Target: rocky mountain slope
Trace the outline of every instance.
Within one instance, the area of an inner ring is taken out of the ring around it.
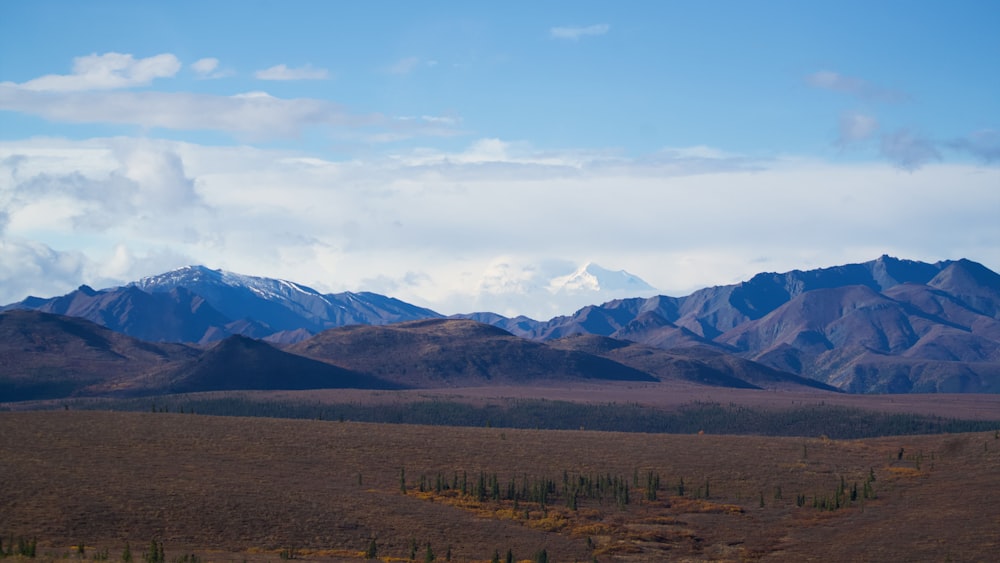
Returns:
[[[83,319],[30,311],[13,310],[0,313],[0,402],[56,398],[79,394],[92,385],[105,385],[117,378],[128,379],[196,358],[201,354],[199,350],[178,344],[144,342],[97,325]]]
[[[125,286],[97,291],[85,286],[64,296],[48,299],[30,297],[3,309],[27,309],[84,318],[106,327],[144,340],[206,343],[218,341],[235,334],[287,343],[297,341],[328,328],[352,324],[383,324],[416,319],[440,317],[438,313],[388,297],[369,292],[330,294],[322,294],[308,287],[282,280],[241,275],[199,266],[190,266],[141,280]]]
[[[670,376],[684,378],[685,369],[677,358],[697,353],[699,362],[711,357],[724,376],[745,380],[740,361],[749,361],[852,392],[1000,392],[1000,275],[971,260],[944,261],[931,264],[883,256],[873,261],[813,270],[758,274],[744,283],[702,289],[684,297],[627,298],[584,307],[572,314],[543,321],[484,312],[455,315],[455,319],[486,323],[529,341],[551,342],[577,335],[596,335],[672,353],[672,361],[659,356],[656,365],[624,361],[624,356],[645,357],[633,349],[601,356],[664,377],[663,364],[681,370]],[[124,287],[97,291],[85,286],[65,296],[48,299],[32,297],[4,309],[28,309],[79,317],[145,340],[212,343],[236,334],[262,339],[283,346],[304,342],[326,329],[355,325],[382,326],[401,322],[443,318],[438,313],[373,293],[322,294],[293,282],[247,276],[195,266],[147,278]],[[531,342],[496,348],[464,349],[464,377],[489,381],[493,373],[506,372],[504,353],[541,362],[533,369],[559,369],[551,348],[534,356],[526,348]],[[328,343],[303,345],[292,349],[337,364],[323,349],[336,349],[336,340],[361,339],[353,343],[379,357],[375,334],[394,335],[393,329],[378,331],[354,328],[323,336]],[[388,374],[394,367],[413,369],[431,352],[410,342],[406,353],[418,359],[409,367],[378,357],[385,365],[366,364],[362,367]],[[477,346],[479,333],[456,330],[451,339],[470,339],[468,346]],[[594,273],[585,268],[570,280],[584,284]],[[455,346],[435,344],[439,362]],[[424,370],[425,383],[434,379],[432,372]],[[425,326],[461,327],[444,322]],[[576,352],[559,343],[554,349]],[[606,278],[609,272],[592,269]]]
[[[468,320],[432,319],[384,326],[356,325],[329,330],[287,348],[291,352],[381,377],[397,383],[421,387],[454,387],[508,384],[535,384],[540,382],[592,380],[599,381],[637,381],[654,382],[658,379],[643,371],[593,354],[554,347],[520,338],[498,328]]]
[[[809,271],[760,274],[741,284],[703,289],[683,298],[663,297],[619,300],[584,308],[573,315],[521,327],[519,335],[545,341],[580,334],[596,334],[670,350],[698,345],[746,358],[853,392],[1000,392],[1000,275],[969,259],[928,264],[884,257],[870,262]]]

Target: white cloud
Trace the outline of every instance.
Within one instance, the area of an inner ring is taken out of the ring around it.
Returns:
[[[351,130],[360,138],[372,133],[366,129],[393,132],[399,139],[425,135],[435,136],[456,134],[454,130],[441,121],[396,119],[378,114],[353,114],[339,104],[317,99],[282,99],[260,92],[223,96],[177,92],[34,92],[0,84],[0,109],[23,112],[57,122],[78,123],[103,123],[137,125],[146,128],[160,128],[176,130],[216,130],[251,138],[294,137],[307,127],[320,127],[341,131],[341,136],[348,136]]]
[[[882,88],[860,78],[849,76],[829,70],[821,70],[806,76],[806,83],[816,88],[849,94],[867,100],[885,102],[898,102],[908,99],[906,94],[897,90]]]
[[[603,35],[609,32],[610,28],[609,24],[594,24],[596,25],[582,26],[551,27],[549,31],[552,38],[563,39],[577,40],[582,37],[591,36],[598,36]]]
[[[10,216],[10,230],[23,236],[41,232],[64,238],[83,234],[98,237],[115,237],[124,232],[137,240],[175,237],[178,241],[198,239],[202,235],[188,225],[188,221],[206,219],[212,213],[196,192],[193,181],[186,176],[180,157],[170,149],[147,141],[133,141],[109,143],[105,150],[115,167],[87,174],[73,169],[72,161],[46,159],[48,171],[19,173],[0,193]],[[52,165],[66,170],[58,173]],[[38,157],[26,157],[29,162]]]
[[[180,63],[170,54],[135,61],[131,55],[111,54],[77,59],[75,75],[58,77],[42,77],[19,85],[9,82],[0,83],[0,109],[34,115],[53,122],[133,125],[148,129],[157,128],[188,131],[224,131],[244,140],[296,137],[306,128],[321,128],[340,142],[389,142],[424,136],[450,136],[462,133],[455,128],[460,119],[454,117],[426,116],[419,118],[398,118],[375,113],[357,114],[331,101],[307,98],[283,99],[258,91],[226,96],[183,92],[105,90],[146,83],[156,76],[174,75]],[[309,67],[292,69],[279,65],[257,75],[276,80],[326,77],[326,71]],[[228,71],[220,71],[217,59],[205,58],[195,62],[191,69],[206,79],[228,75]]]
[[[87,261],[85,256],[80,251],[58,252],[40,242],[6,239],[0,239],[0,303],[5,304],[23,299],[31,295],[38,297],[46,297],[62,294],[80,285],[83,278]]]
[[[555,313],[552,302],[519,302],[517,294],[499,290],[540,283],[586,261],[632,272],[668,295],[681,295],[707,285],[738,282],[760,271],[780,271],[873,259],[883,253],[923,260],[968,257],[995,269],[1000,265],[1000,225],[993,216],[1000,205],[1000,169],[931,163],[908,175],[886,165],[836,165],[799,159],[754,160],[704,147],[670,149],[642,160],[599,151],[540,151],[526,144],[486,138],[455,152],[425,150],[339,162],[289,152],[239,147],[210,147],[163,141],[137,143],[132,138],[85,141],[38,140],[0,143],[0,205],[9,216],[4,244],[20,241],[11,264],[57,262],[69,287],[103,276],[127,281],[188,262],[295,280],[325,291],[374,290],[451,314],[483,308],[547,318]],[[21,299],[27,293],[53,295],[52,286],[0,285],[0,303]]]
[[[155,78],[165,78],[174,76],[181,69],[181,63],[174,55],[166,53],[147,58],[135,59],[132,55],[112,52],[100,55],[96,54],[74,58],[73,73],[66,75],[47,75],[16,85],[9,83],[0,83],[0,86],[16,86],[21,89],[31,91],[64,92],[117,89],[149,85]]]
[[[190,65],[191,70],[200,78],[205,79],[213,79],[231,76],[235,73],[230,70],[222,70],[219,68],[220,62],[218,58],[203,58],[196,61]]]
[[[299,68],[289,68],[284,64],[280,64],[275,66],[255,72],[255,77],[262,80],[274,80],[278,81],[299,80],[321,80],[330,78],[330,74],[327,69],[315,68],[311,65],[307,64]]]
[[[838,136],[836,144],[842,147],[845,147],[854,143],[866,140],[872,137],[878,129],[878,120],[874,117],[863,113],[855,112],[847,112],[842,114],[839,121]]]
[[[214,72],[219,67],[219,60],[216,58],[203,58],[191,64],[191,68],[199,75],[208,75]]]

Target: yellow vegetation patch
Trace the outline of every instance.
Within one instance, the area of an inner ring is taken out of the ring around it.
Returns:
[[[644,551],[640,547],[633,544],[622,541],[617,543],[602,547],[594,551],[595,555],[617,555],[640,554]]]
[[[642,524],[661,525],[684,525],[686,524],[682,521],[670,516],[665,516],[660,515],[647,518],[641,521]]]
[[[614,533],[615,529],[606,524],[600,523],[590,523],[582,525],[573,528],[572,533],[579,536],[589,536],[591,537],[595,536],[610,535]]]
[[[732,504],[717,503],[701,499],[695,499],[684,497],[671,497],[671,505],[673,510],[680,513],[702,513],[725,514],[742,514],[744,511],[743,507]]]
[[[888,470],[892,475],[903,477],[911,477],[921,475],[921,471],[915,468],[911,467],[889,467]]]
[[[560,513],[550,511],[548,515],[536,520],[536,519],[529,520],[525,522],[529,527],[546,530],[552,532],[558,532],[567,528],[570,523],[569,519]]]

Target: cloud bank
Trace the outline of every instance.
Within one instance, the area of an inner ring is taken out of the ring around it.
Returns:
[[[57,294],[84,282],[125,281],[191,263],[295,280],[325,291],[366,290],[385,293],[447,313],[486,309],[545,318],[570,311],[552,309],[553,303],[518,301],[517,290],[531,287],[586,261],[634,273],[667,294],[680,295],[706,285],[737,282],[759,271],[779,271],[872,259],[884,253],[929,260],[969,256],[995,268],[1000,262],[1000,227],[991,211],[1000,208],[1000,170],[932,162],[909,174],[884,165],[834,165],[799,159],[758,160],[706,148],[670,149],[641,158],[599,151],[541,151],[528,144],[482,138],[460,151],[409,150],[382,157],[336,161],[247,147],[211,147],[172,142],[111,139],[76,142],[41,138],[32,142],[0,143],[0,207],[7,213],[2,262],[9,267],[0,284],[0,302],[20,300],[27,292]],[[916,151],[914,141],[902,139],[891,150]]]
[[[75,58],[72,73],[67,75],[47,75],[16,85],[20,89],[29,91],[64,92],[117,89],[149,85],[155,78],[165,78],[174,76],[181,68],[181,62],[172,54],[162,54],[147,58],[135,59],[132,55],[112,52],[100,55],[94,54]],[[0,85],[10,87],[12,83],[7,82]]]

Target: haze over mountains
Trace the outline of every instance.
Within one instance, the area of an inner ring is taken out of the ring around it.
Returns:
[[[529,380],[593,378],[643,380],[669,379],[733,387],[832,386],[848,392],[1000,392],[1000,275],[971,260],[922,263],[883,256],[870,262],[814,270],[759,274],[744,283],[703,289],[684,297],[632,297],[584,307],[573,314],[543,321],[488,313],[471,313],[444,320],[439,313],[374,293],[323,294],[293,282],[240,275],[194,266],[139,280],[126,286],[97,291],[85,286],[64,296],[48,299],[32,297],[6,307],[82,318],[144,341],[210,343],[226,339],[229,348],[261,354],[288,354],[348,370],[353,376],[324,374],[294,384],[299,388],[337,379],[362,386],[411,386],[519,383]],[[623,272],[614,273],[589,263],[561,282],[566,289],[616,281],[641,293],[649,286]],[[145,343],[134,345],[175,366],[206,353],[190,346]],[[147,374],[145,384],[118,385],[136,392],[180,388],[181,371],[158,379],[148,375],[153,367],[129,368],[124,372]],[[285,350],[255,348],[245,340],[232,340],[234,334],[287,345]],[[7,348],[12,359],[25,365],[46,364],[24,358],[24,350]],[[49,330],[59,324],[45,316],[36,321]],[[89,342],[117,342],[118,336],[90,337]],[[110,390],[88,379],[89,393]],[[232,388],[233,382],[214,381],[209,387]],[[16,317],[29,333],[33,320]],[[95,349],[115,351],[111,343]]]
[[[534,318],[547,318],[591,304],[623,298],[655,296],[657,290],[637,276],[623,270],[610,270],[592,262],[576,265],[561,262],[521,265],[499,261],[490,266],[479,281],[475,294],[468,299],[464,306],[459,306],[458,311],[489,311],[512,316],[528,311]]]

